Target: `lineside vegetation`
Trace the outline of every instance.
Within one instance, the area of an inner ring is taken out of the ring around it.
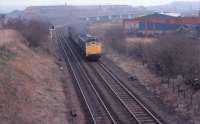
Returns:
[[[111,27],[111,28],[107,30],[105,35],[108,46],[109,46],[120,54],[136,59],[140,61],[148,67],[151,71],[164,79],[168,79],[167,80],[175,78],[179,76],[183,77],[184,81],[182,83],[192,87],[195,93],[197,91],[200,89],[200,42],[197,40],[191,39],[184,34],[186,33],[177,33],[160,36],[158,37],[156,41],[151,43],[137,42],[131,43],[131,45],[125,41],[126,36],[123,32],[123,28],[119,26],[117,27]]]
[[[50,23],[42,21],[34,20],[30,20],[30,21],[18,19],[14,19],[9,21],[8,22],[4,27],[10,29],[14,29],[18,31],[22,34],[26,41],[25,42],[30,48],[35,49],[41,48],[47,50],[45,51],[49,51],[47,46],[49,39],[48,35],[49,33],[48,29],[50,25]]]

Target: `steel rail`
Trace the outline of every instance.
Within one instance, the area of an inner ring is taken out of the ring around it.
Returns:
[[[130,91],[127,87],[124,86],[124,85],[114,73],[101,61],[100,60],[99,64],[115,81],[124,89],[124,92],[125,90],[128,94],[128,95],[132,97],[143,110],[148,113],[148,116],[149,114],[156,123],[157,124],[162,124],[162,122],[158,119],[157,118],[157,117],[152,114],[153,113],[148,110],[150,109],[147,109],[145,105],[131,92]],[[139,119],[138,119],[136,120],[141,120]]]
[[[115,97],[117,97],[117,99],[122,105],[128,113],[126,113],[132,116],[132,119],[129,120],[132,120],[136,121],[137,124],[142,124],[138,121],[140,120],[137,120],[133,113],[132,113],[126,105],[118,96],[112,89],[108,84],[107,82],[107,87],[108,85],[109,89],[111,89],[112,93],[114,93]],[[101,79],[102,78],[105,83],[105,81],[104,77],[103,77],[99,74],[98,73],[98,71],[95,72],[98,74],[98,77],[99,75]],[[90,66],[94,71],[95,69],[95,68],[88,64],[88,66]],[[79,55],[80,56],[76,50],[73,51],[76,51],[77,55]]]
[[[66,42],[67,47],[70,51],[72,55],[74,58],[78,63],[77,63],[79,67],[81,70],[81,71],[86,79],[89,83],[92,88],[92,89],[97,97],[97,99],[98,99],[100,103],[103,107],[106,112],[106,113],[108,116],[108,117],[110,120],[112,124],[117,124],[113,117],[112,116],[108,109],[104,103],[102,99],[93,85],[92,82],[88,76],[87,72],[85,71],[79,62],[80,61],[80,57],[79,59],[78,56],[75,55],[74,52],[66,40],[67,39],[64,39]]]
[[[107,80],[98,72],[100,71],[97,71],[97,70],[94,66],[90,66],[95,70],[96,73],[104,82],[114,94],[118,99],[121,103],[132,116],[135,120],[136,120],[137,124],[141,124],[139,120],[137,120],[136,116],[130,111],[128,107],[122,99],[121,101],[121,99],[109,84]]]
[[[80,54],[77,52],[77,50],[74,50],[76,52],[76,56],[78,56],[79,60],[81,60]],[[130,113],[130,111],[125,107],[126,111],[132,116],[132,114]],[[136,122],[135,117],[132,118],[132,119],[129,120],[135,120]],[[87,70],[86,67],[85,68],[83,63],[84,70]],[[71,45],[74,45],[74,44],[71,44]],[[92,82],[90,82],[93,85]],[[117,101],[119,101],[118,98]],[[120,100],[120,102],[123,105]],[[72,48],[74,48],[73,46]],[[86,64],[86,63],[85,64]],[[94,87],[94,86],[93,86]]]
[[[71,71],[75,80],[75,81],[77,84],[82,96],[87,108],[92,119],[92,123],[96,124],[94,117],[94,115],[93,115],[90,107],[87,101],[82,89],[80,85],[80,83],[78,79],[76,73],[75,75],[75,70],[74,70],[69,58],[67,55],[67,54],[64,48],[63,48],[61,39],[60,38],[58,42],[57,40],[57,42],[59,46],[60,49],[61,47],[62,52],[61,52],[63,55],[64,59],[66,59],[65,62],[67,59],[67,62],[69,65]],[[56,36],[56,37],[58,41],[58,36],[57,35],[58,35],[56,31]]]
[[[96,73],[104,82],[114,94],[126,109],[132,116],[137,123],[140,124],[162,124],[160,120],[150,112],[140,100],[131,92],[130,91],[114,73],[101,61],[97,65],[107,73],[111,79],[117,83],[113,84],[109,82],[103,77],[101,73],[99,73],[99,69],[97,72],[97,69],[94,67],[98,67],[96,66],[92,66],[88,64],[88,66],[91,66]],[[81,60],[79,54],[73,55],[73,56],[78,58],[77,55],[79,56],[79,60]],[[92,85],[93,89],[95,89],[91,81],[90,80],[90,85]],[[72,48],[70,46],[68,48],[72,50],[70,51],[73,51]],[[85,75],[87,75],[86,71],[85,73],[84,71]],[[115,85],[119,88],[117,88],[113,85]],[[113,89],[114,86],[117,89]],[[96,89],[95,92],[97,93]],[[76,52],[78,51],[74,50]],[[84,67],[83,71],[85,69]],[[104,101],[102,100],[101,100],[102,102]],[[99,94],[98,96],[100,97]],[[81,68],[81,65],[80,66]],[[88,78],[89,80],[89,77]]]

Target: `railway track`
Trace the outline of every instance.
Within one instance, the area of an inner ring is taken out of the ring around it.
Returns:
[[[111,88],[106,86],[102,87],[101,84],[101,82],[102,80],[98,81],[93,81],[92,84],[98,91],[102,96],[102,100],[103,98],[105,102],[106,101],[110,103],[106,105],[109,106],[106,108],[115,109],[114,111],[111,110],[109,110],[113,112],[110,112],[114,114],[112,115],[115,116],[115,119],[118,124],[139,124],[135,116],[123,102],[121,99],[119,99],[115,92],[111,92],[113,91],[109,89]],[[70,44],[74,52],[81,62],[82,58],[74,47],[75,47],[74,44]],[[86,64],[84,60],[82,64],[82,65],[85,70],[90,70],[90,68],[94,68],[90,66],[91,63],[87,65],[87,62]],[[109,100],[104,99],[103,97],[109,97]],[[94,75],[92,75],[94,76],[89,76],[93,78],[96,76]],[[94,72],[90,72],[90,74],[91,75],[91,73],[95,73]],[[85,71],[88,73],[89,73],[89,71]],[[111,108],[109,107],[112,106]],[[98,85],[100,86],[97,86]],[[114,106],[116,107],[113,107]]]
[[[96,63],[87,63],[81,59],[79,52],[75,48],[74,50],[75,46],[60,34],[59,45],[63,55],[69,65],[75,79],[76,83],[77,83],[83,97],[88,110],[88,113],[92,119],[91,123],[100,124],[104,123],[109,124],[148,124],[163,124],[152,112],[147,109],[143,103],[127,88],[123,84],[117,77],[104,63],[100,61]],[[93,79],[95,74],[99,81]]]
[[[145,106],[133,93],[129,91],[130,90],[123,85],[123,84],[109,68],[104,64],[101,61],[97,63],[93,63],[93,67],[98,76],[104,81],[105,85],[106,85],[113,91],[123,104],[123,105],[127,107],[127,108],[134,116],[137,121],[138,124],[162,124],[162,123],[153,113],[148,110]]]
[[[113,118],[106,107],[101,98],[91,83],[91,82],[85,71],[84,71],[79,62],[80,62],[73,53],[72,49],[70,48],[66,42],[65,43],[67,44],[61,44],[63,43],[62,41],[64,40],[62,34],[60,34],[59,39],[58,37],[59,41],[58,45],[61,50],[61,53],[66,60],[70,67],[70,69],[76,82],[78,86],[82,96],[84,100],[83,100],[87,107],[88,111],[86,116],[90,118],[89,121],[89,123],[98,124],[116,124],[115,120]],[[63,39],[60,39],[61,38]]]

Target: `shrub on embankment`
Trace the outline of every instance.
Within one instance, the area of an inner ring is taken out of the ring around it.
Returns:
[[[165,35],[158,37],[155,41],[150,43],[140,42],[134,42],[130,43],[125,40],[126,36],[123,32],[123,28],[121,27],[111,27],[108,31],[107,29],[105,36],[107,40],[107,45],[110,45],[109,46],[120,54],[136,59],[147,65],[148,68],[154,73],[155,73],[161,77],[169,79],[172,78],[176,78],[177,76],[181,76],[184,78],[184,82],[182,83],[192,86],[193,89],[196,90],[200,89],[200,82],[199,84],[200,76],[200,42],[196,40],[190,39],[183,34],[179,33]]]
[[[147,46],[143,45],[143,49],[141,51],[141,57],[140,59],[146,63],[147,63],[151,70],[160,75],[160,76],[175,77],[179,75],[183,76],[187,81],[191,80],[198,79],[200,78],[200,51],[199,46],[200,48],[200,43],[197,41],[192,40],[186,37],[182,34],[174,34],[172,35],[168,35],[160,37],[154,42],[150,44],[147,44]]]
[[[47,43],[48,40],[49,42],[48,36],[49,32],[48,29],[50,25],[48,22],[39,21],[35,20],[25,21],[27,20],[16,19],[12,19],[14,20],[10,20],[5,26],[5,28],[14,29],[20,32],[26,40],[26,44],[31,48],[35,49],[36,48],[42,48],[46,50],[48,49],[45,47]]]

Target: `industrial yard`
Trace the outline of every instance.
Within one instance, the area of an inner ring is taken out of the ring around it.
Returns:
[[[70,4],[74,1],[62,1],[62,4],[52,2],[54,4],[41,3],[35,4],[33,1],[26,5],[18,10],[11,10],[4,1],[0,5],[4,9],[0,9],[0,40],[0,122],[3,124],[106,124],[200,124],[200,102],[199,98],[200,94],[200,1],[177,1],[165,3],[162,1],[156,4],[156,0],[150,4],[136,2],[125,5],[120,2],[109,4],[100,4],[103,0],[97,4],[87,4],[78,2],[82,4]]]

